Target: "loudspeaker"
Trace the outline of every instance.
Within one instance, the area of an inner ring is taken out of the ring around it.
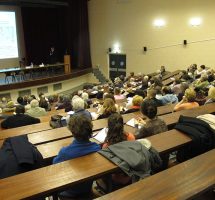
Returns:
[[[148,51],[147,50],[147,47],[143,47],[144,52]]]
[[[187,40],[184,40],[183,43],[185,45],[187,45]]]

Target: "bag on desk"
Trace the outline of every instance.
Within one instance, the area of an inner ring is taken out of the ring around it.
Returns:
[[[53,128],[59,128],[64,126],[64,123],[63,125],[62,120],[63,116],[59,115],[53,115],[52,117],[51,115],[50,126]]]

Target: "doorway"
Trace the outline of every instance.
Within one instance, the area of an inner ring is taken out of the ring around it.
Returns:
[[[120,76],[121,75],[127,76],[126,75],[126,54],[109,54],[109,76],[112,81],[114,81],[115,78]]]

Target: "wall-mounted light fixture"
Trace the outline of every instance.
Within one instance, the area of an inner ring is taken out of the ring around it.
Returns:
[[[202,24],[202,18],[198,17],[194,18],[191,18],[189,22],[191,26],[198,26]]]
[[[164,27],[166,25],[166,21],[163,19],[156,19],[155,21],[154,19],[153,25],[156,27],[161,28],[159,27]]]
[[[113,53],[121,53],[120,47],[119,43],[115,43],[113,47]]]

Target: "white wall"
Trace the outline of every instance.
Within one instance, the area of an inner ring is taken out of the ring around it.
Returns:
[[[92,61],[94,66],[99,64],[104,72],[108,75],[108,56],[107,51],[110,46],[112,48],[117,41],[120,45],[121,51],[127,55],[127,72],[133,71],[137,73],[142,72],[147,73],[156,71],[161,65],[165,65],[168,71],[172,71],[176,69],[184,69],[192,63],[203,64],[209,67],[214,67],[215,63],[215,58],[214,54],[215,50],[215,0],[164,0],[160,1],[156,0],[90,0],[88,4],[89,14],[90,36]],[[191,17],[201,17],[204,22],[198,27],[193,27],[188,23]],[[162,18],[166,20],[166,26],[162,28],[154,28],[153,21],[157,18]],[[187,40],[188,44],[185,48],[182,44],[183,40]],[[142,50],[145,45],[149,49],[145,54]]]
[[[62,89],[60,90],[54,91],[53,88],[53,84],[52,84],[39,85],[35,87],[23,88],[21,88],[17,90],[12,90],[8,91],[0,92],[0,94],[10,93],[11,97],[11,98],[15,103],[16,101],[16,100],[19,95],[19,91],[27,90],[29,89],[31,90],[31,94],[33,94],[38,97],[37,88],[45,86],[48,86],[48,93],[45,93],[45,97],[46,96],[58,93],[59,94],[77,87],[82,86],[86,83],[99,83],[98,81],[92,73],[88,73],[90,74],[83,75],[79,77],[64,81],[59,82],[62,83]],[[58,83],[58,82],[55,83],[53,83],[55,84]]]

